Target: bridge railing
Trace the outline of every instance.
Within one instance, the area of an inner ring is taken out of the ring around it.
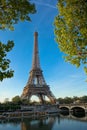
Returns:
[[[87,106],[87,103],[73,103],[69,104],[59,104],[59,106],[70,106],[68,107],[73,106]]]

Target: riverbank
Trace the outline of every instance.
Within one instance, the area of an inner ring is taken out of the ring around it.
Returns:
[[[32,117],[37,118],[44,116],[47,116],[53,114],[58,114],[59,112],[59,110],[57,106],[55,105],[46,106],[42,105],[43,106],[23,106],[22,105],[21,110],[16,111],[12,112],[4,112],[0,115],[0,119],[8,119],[23,118],[34,118]]]

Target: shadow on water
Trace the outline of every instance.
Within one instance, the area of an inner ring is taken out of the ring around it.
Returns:
[[[70,114],[71,115],[75,117],[80,118],[85,117],[85,113],[83,112],[76,111],[69,113],[68,111],[64,112],[66,111],[62,111],[60,114],[63,116],[67,116],[67,118]]]
[[[79,118],[85,117],[85,113],[84,112],[80,112],[76,111],[77,112],[73,112],[72,115]]]
[[[71,114],[76,117],[80,118],[85,117],[85,110],[84,109],[79,107],[80,108],[76,107],[72,109],[72,113]]]
[[[64,116],[68,116],[69,115],[69,111],[63,111],[59,113],[62,114]]]
[[[68,116],[69,114],[69,109],[65,107],[62,107],[60,113],[61,114],[64,116]]]

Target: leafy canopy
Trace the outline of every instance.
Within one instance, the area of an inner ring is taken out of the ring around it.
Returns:
[[[13,73],[14,71],[10,69],[9,71],[8,67],[9,69],[10,60],[6,58],[8,52],[12,49],[14,45],[13,41],[9,41],[7,42],[9,43],[5,44],[1,42],[0,43],[0,78],[1,82],[3,79],[8,77],[9,78],[13,76]]]
[[[17,103],[21,102],[21,99],[18,95],[14,97],[13,96],[12,101],[13,103]]]
[[[31,19],[30,20],[29,14],[31,14],[35,13],[35,8],[34,4],[30,4],[29,0],[0,0],[0,29],[4,29],[7,28],[11,30],[15,29],[14,28],[13,25],[18,23],[19,20],[23,21],[26,20],[30,21]]]
[[[78,66],[76,67],[79,67],[82,63],[84,67],[84,69],[87,75],[87,0],[58,0],[58,2],[57,7],[59,12],[57,16],[55,18],[54,24],[55,28],[55,32],[56,40],[58,44],[59,49],[66,54],[64,55],[65,61],[72,63],[71,64]]]
[[[4,29],[14,30],[14,24],[16,24],[20,21],[25,21],[23,20],[31,21],[29,14],[32,14],[36,12],[35,7],[35,5],[30,3],[30,1],[28,0],[0,0],[0,30],[6,30]],[[0,43],[0,81],[1,81],[5,78],[9,78],[13,76],[13,72],[14,72],[13,70],[9,69],[10,60],[6,58],[8,52],[11,51],[14,45],[14,42],[9,40],[7,43],[8,44],[5,44],[1,42]]]

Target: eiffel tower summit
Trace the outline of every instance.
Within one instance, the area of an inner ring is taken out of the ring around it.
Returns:
[[[37,96],[42,104],[46,103],[45,102],[45,97],[47,96],[52,104],[55,104],[56,103],[56,99],[52,92],[51,91],[49,87],[46,83],[42,72],[43,72],[41,69],[39,59],[38,44],[38,32],[34,32],[34,49],[33,56],[32,69],[31,69],[29,78],[27,83],[23,90],[23,92],[21,96],[22,99],[26,99],[30,101],[30,99],[33,95]]]

